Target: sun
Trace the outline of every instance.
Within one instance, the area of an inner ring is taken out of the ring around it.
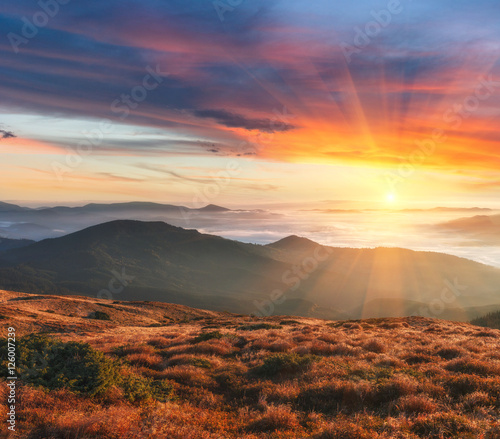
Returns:
[[[386,201],[389,203],[394,203],[396,200],[396,195],[393,193],[388,193],[386,196]]]

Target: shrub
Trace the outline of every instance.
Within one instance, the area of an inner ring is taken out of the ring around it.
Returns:
[[[444,384],[452,396],[462,396],[476,391],[481,389],[481,380],[479,377],[472,375],[463,375],[450,377]]]
[[[120,384],[124,392],[124,395],[128,401],[133,402],[142,401],[152,399],[163,401],[173,398],[173,387],[167,380],[160,380],[154,381],[148,378],[131,374],[122,376]]]
[[[89,318],[97,320],[103,320],[110,321],[111,319],[111,318],[107,313],[100,311],[93,311],[89,316]]]
[[[429,413],[435,412],[437,408],[436,403],[431,400],[431,399],[424,395],[411,395],[400,398],[397,404],[397,407],[399,411],[410,414]]]
[[[404,376],[395,376],[377,385],[377,387],[373,395],[375,404],[384,403],[389,403],[394,401],[401,397],[414,394],[417,392],[418,384],[414,379]]]
[[[404,361],[408,364],[412,365],[419,364],[431,363],[435,361],[435,358],[429,355],[422,353],[415,353],[417,354],[412,354],[405,357],[404,356]]]
[[[50,389],[58,389],[65,388],[78,393],[85,393],[91,395],[102,394],[110,387],[118,382],[119,376],[119,367],[117,363],[106,358],[102,352],[94,350],[88,344],[73,342],[66,343],[41,335],[33,334],[19,339],[17,347],[19,365],[18,370],[25,382]],[[2,355],[7,350],[2,348]]]
[[[459,357],[463,355],[465,353],[462,349],[454,347],[449,347],[451,348],[442,348],[437,351],[436,354],[442,358],[446,359],[447,360],[451,360]]]
[[[285,354],[275,354],[270,356],[265,359],[263,364],[258,369],[258,374],[265,376],[272,377],[280,375],[292,374],[303,371],[309,368],[313,362],[317,360],[316,357],[310,355],[302,356],[295,353],[287,353]]]
[[[213,331],[211,332],[205,332],[200,334],[196,337],[194,338],[193,343],[198,343],[214,339],[221,339],[224,335],[218,331]]]
[[[386,352],[387,349],[385,344],[380,340],[376,339],[371,339],[363,345],[364,349],[370,352],[378,353],[382,353]]]
[[[271,406],[267,407],[266,412],[249,426],[249,430],[253,431],[268,432],[279,430],[281,431],[286,430],[296,430],[300,427],[297,416],[291,409],[289,406],[283,405],[279,405],[277,406]]]
[[[164,398],[172,393],[172,388],[166,383],[158,382],[152,382],[146,378],[136,377],[132,374],[122,375],[120,366],[118,362],[106,358],[102,352],[95,350],[87,344],[74,342],[65,343],[43,335],[33,334],[19,339],[17,347],[18,363],[19,361],[18,371],[24,382],[50,390],[65,389],[78,394],[85,394],[90,396],[103,395],[114,386],[122,388],[127,399],[133,402],[141,399],[158,398]],[[7,342],[2,339],[0,346]]]

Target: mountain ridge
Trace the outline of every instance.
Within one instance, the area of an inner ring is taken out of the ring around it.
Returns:
[[[35,288],[34,292],[58,292],[93,295],[106,288],[115,273],[123,272],[135,279],[124,287],[120,297],[130,301],[140,299],[172,302],[190,306],[202,304],[210,309],[252,313],[265,309],[273,313],[292,314],[329,318],[369,316],[377,317],[385,311],[379,306],[372,314],[360,305],[381,299],[410,300],[428,305],[438,298],[447,284],[466,285],[444,308],[464,308],[463,318],[468,318],[474,302],[479,306],[500,305],[500,269],[442,253],[415,251],[397,248],[356,249],[327,247],[295,235],[288,236],[270,245],[248,244],[175,226],[159,221],[117,220],[89,227],[62,237],[49,239],[0,253],[0,288],[24,291]],[[285,300],[275,304],[271,299],[277,290]]]

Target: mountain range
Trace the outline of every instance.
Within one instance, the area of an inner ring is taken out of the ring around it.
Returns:
[[[332,319],[390,316],[420,315],[458,320],[467,320],[500,308],[500,270],[480,263],[440,253],[420,252],[397,248],[360,249],[327,247],[297,236],[290,236],[269,245],[247,244],[170,225],[163,222],[146,222],[127,220],[117,220],[97,225],[61,237],[4,249],[0,253],[0,289],[37,293],[81,294],[114,300],[144,300],[168,302],[213,310],[262,315],[285,314]]]
[[[189,226],[192,219],[196,218],[198,226],[211,218],[232,211],[227,208],[211,204],[198,208],[148,202],[104,203],[92,203],[82,206],[73,207],[63,206],[33,208],[23,207],[10,203],[0,202],[0,236],[11,239],[23,239],[40,240],[48,238],[63,236],[90,226],[120,219],[131,219],[147,221],[159,220],[183,226]]]

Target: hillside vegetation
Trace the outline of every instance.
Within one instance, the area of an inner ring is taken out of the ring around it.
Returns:
[[[49,297],[3,292],[0,296],[2,330],[15,325],[21,337],[19,353],[24,360],[20,374],[23,384],[20,388],[19,438],[73,438],[264,439],[289,438],[294,439],[471,438],[495,439],[500,437],[500,331],[471,325],[417,317],[333,322],[306,318],[276,317],[261,319],[155,303],[112,303],[85,298]],[[90,315],[98,308],[107,310],[110,320],[97,320]],[[85,359],[85,367],[70,364],[75,355]],[[32,336],[29,332],[46,332],[43,336]],[[79,301],[77,313],[69,312]]]
[[[496,312],[490,313],[484,316],[479,317],[471,321],[472,324],[479,326],[488,327],[496,329],[500,329],[500,311]]]

